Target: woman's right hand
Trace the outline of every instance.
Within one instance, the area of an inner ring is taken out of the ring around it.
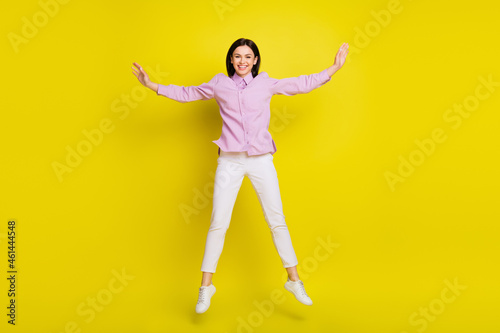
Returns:
[[[137,68],[132,67],[133,73],[138,79],[140,83],[146,87],[150,87],[152,82],[150,80],[148,75],[144,70],[138,63],[135,62],[133,63]]]

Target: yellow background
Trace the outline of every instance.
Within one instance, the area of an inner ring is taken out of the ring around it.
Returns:
[[[374,1],[262,1],[258,0],[180,1],[72,1],[58,5],[44,23],[41,3],[31,0],[9,4],[1,10],[2,60],[0,213],[2,332],[92,332],[307,332],[483,332],[498,332],[499,273],[498,176],[500,86],[495,88],[456,129],[443,118],[448,109],[473,97],[482,77],[500,82],[498,4],[494,1],[437,2],[428,0]],[[276,79],[320,72],[332,64],[342,42],[351,44],[347,64],[325,85],[305,95],[273,97],[271,106],[275,127],[271,128],[278,150],[274,158],[279,177],[285,215],[299,261],[299,272],[314,303],[310,308],[299,303],[283,287],[286,278],[256,196],[248,179],[243,180],[213,284],[218,288],[209,310],[201,316],[194,311],[201,279],[200,269],[211,212],[210,190],[216,166],[217,146],[210,141],[218,139],[222,123],[215,100],[182,104],[141,89],[131,69],[132,61],[161,74],[155,82],[165,84],[198,85],[225,71],[225,55],[231,43],[242,36],[256,41],[262,55],[261,69]],[[7,221],[17,220],[17,326],[7,325]],[[104,118],[113,126],[74,169],[58,179],[52,163],[65,163],[68,148],[86,144],[83,132],[98,129]],[[397,174],[401,159],[419,155],[415,140],[428,140],[437,127],[447,136],[404,181],[389,186],[385,173]],[[11,36],[22,36],[24,20],[39,22],[38,31],[15,47]],[[454,298],[445,281],[466,286]],[[130,278],[121,288],[114,274],[125,271]],[[430,306],[437,315],[428,320],[417,313]],[[330,254],[320,244],[328,239],[337,246]],[[101,309],[93,311],[88,302],[97,296]],[[272,291],[283,296],[283,302],[273,302]],[[182,207],[192,209],[188,219],[181,212]],[[256,304],[268,304],[268,311],[260,310]]]

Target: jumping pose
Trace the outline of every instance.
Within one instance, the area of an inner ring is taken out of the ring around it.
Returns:
[[[268,130],[270,121],[270,103],[272,95],[279,94],[288,96],[307,93],[331,80],[331,76],[343,66],[348,52],[348,43],[342,44],[335,57],[334,64],[318,73],[289,78],[279,79],[270,78],[266,72],[259,73],[261,58],[259,50],[252,40],[241,38],[233,43],[228,51],[226,59],[227,76],[222,73],[217,74],[207,83],[195,86],[164,85],[152,82],[142,67],[134,62],[133,73],[142,85],[151,89],[159,95],[181,102],[215,99],[219,107],[223,123],[220,139],[214,141],[218,148],[217,167],[214,180],[213,207],[201,268],[202,278],[196,310],[197,313],[204,313],[209,307],[211,298],[217,289],[212,283],[212,278],[222,251],[226,232],[229,226],[234,204],[244,177],[248,176],[257,195],[264,214],[265,220],[270,229],[273,242],[288,276],[285,286],[302,304],[312,305],[312,301],[306,292],[304,286],[297,273],[298,262],[284,217],[277,175],[273,160],[276,146]]]

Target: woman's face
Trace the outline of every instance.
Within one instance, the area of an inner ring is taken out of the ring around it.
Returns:
[[[249,73],[251,72],[253,66],[257,63],[258,57],[255,57],[253,52],[251,48],[247,45],[243,45],[236,48],[231,58],[231,63],[232,63],[237,75],[241,77],[245,77]]]

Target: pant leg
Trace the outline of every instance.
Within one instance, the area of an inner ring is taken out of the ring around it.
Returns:
[[[210,224],[206,240],[204,255],[201,267],[201,272],[210,272],[215,273],[218,261],[222,252],[226,232],[229,226],[234,205],[244,177],[244,166],[241,155],[237,155],[225,154],[217,159],[218,164],[215,175],[213,199],[213,207]]]
[[[296,266],[298,262],[291,240],[288,228],[285,222],[285,218],[283,211],[278,179],[276,170],[273,161],[273,155],[269,153],[264,155],[256,156],[250,161],[247,174],[257,195],[264,214],[265,219],[270,229],[273,241],[276,249],[280,257],[285,268]]]

